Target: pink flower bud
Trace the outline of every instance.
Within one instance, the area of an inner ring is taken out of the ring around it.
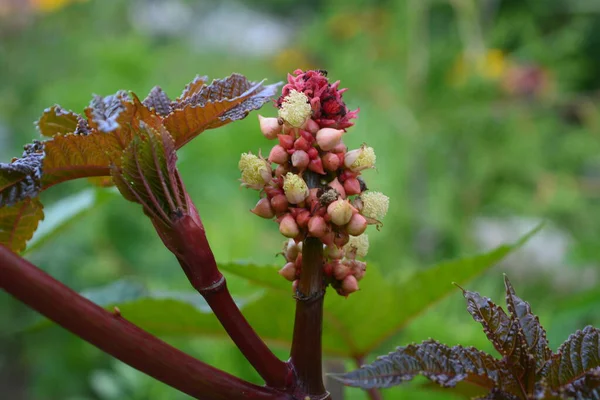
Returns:
[[[300,130],[300,136],[303,138],[311,145],[314,143],[315,139],[315,137],[309,132],[305,130]]]
[[[279,194],[284,194],[283,190],[282,189],[277,187],[268,186],[264,188],[264,190],[268,197],[271,198]]]
[[[266,198],[261,198],[258,202],[255,207],[251,210],[251,212],[263,218],[270,219],[274,217],[275,213],[271,205],[270,201]]]
[[[278,271],[279,274],[287,280],[293,282],[296,278],[296,270],[295,266],[293,262],[289,262],[285,264],[285,265],[282,269]]]
[[[286,214],[282,219],[279,225],[279,229],[281,234],[289,238],[293,238],[297,236],[300,232],[297,224],[294,218],[290,214]]]
[[[352,275],[347,275],[342,282],[341,289],[341,294],[345,296],[347,296],[350,294],[359,290],[359,287],[357,279]]]
[[[287,163],[286,164],[278,165],[275,170],[275,177],[280,178],[282,177],[289,172],[290,169]]]
[[[284,248],[284,256],[287,262],[295,261],[298,256],[299,255],[301,250],[300,247],[293,239],[290,239],[285,243]]]
[[[324,169],[328,171],[337,171],[339,167],[341,164],[339,158],[336,154],[328,152],[322,157],[322,161]]]
[[[328,246],[332,246],[334,245],[334,241],[335,233],[332,231],[330,231],[328,232],[320,238],[323,243]]]
[[[358,236],[362,234],[366,230],[368,223],[365,217],[364,217],[358,213],[354,213],[347,226],[347,233],[353,236]]]
[[[322,150],[327,151],[331,150],[340,143],[344,131],[336,129],[330,128],[324,128],[317,131],[316,137],[317,143]]]
[[[283,194],[282,194],[274,196],[271,200],[271,205],[276,214],[279,215],[287,211],[288,209],[288,202],[286,196]]]
[[[311,218],[310,212],[307,210],[302,210],[296,217],[296,221],[299,227],[302,228],[306,228],[308,225],[309,221]]]
[[[320,128],[317,122],[312,119],[308,119],[304,126],[304,129],[313,134],[315,134],[319,129]]]
[[[298,150],[302,150],[307,151],[311,148],[311,144],[303,137],[299,137],[294,143],[294,148]]]
[[[335,146],[331,151],[334,153],[345,153],[347,150],[347,148],[343,142],[341,142]]]
[[[348,196],[353,195],[360,194],[361,192],[361,188],[359,180],[356,178],[351,178],[344,181],[344,188]]]
[[[313,208],[313,207],[319,203],[319,200],[317,196],[318,192],[318,188],[311,188],[313,189],[309,189],[309,195],[306,200],[306,201],[311,208],[312,210]]]
[[[308,230],[311,236],[319,238],[323,237],[327,233],[328,227],[323,217],[319,216],[313,216],[308,223]]]
[[[308,165],[310,161],[308,154],[305,151],[301,150],[296,150],[292,155],[291,157],[292,165],[297,168],[301,169],[305,169]]]
[[[260,129],[263,134],[267,139],[272,140],[276,138],[279,133],[281,133],[282,127],[279,123],[278,118],[265,118],[258,114]]]
[[[348,260],[350,261],[346,261],[346,263],[349,267],[353,276],[359,281],[363,278],[366,272],[366,266],[367,266],[365,262],[354,260]]]
[[[302,265],[302,254],[300,253],[297,257],[295,261],[295,266],[297,271],[301,271]]]
[[[323,168],[322,162],[320,158],[315,158],[317,159],[313,159],[309,162],[308,169],[319,174],[324,175],[326,174]]]
[[[327,245],[325,249],[325,256],[331,259],[340,259],[343,257],[344,253],[343,249],[338,247],[334,245]]]
[[[325,275],[329,277],[332,276],[333,272],[333,267],[332,263],[325,263],[323,267],[323,271]]]
[[[278,135],[279,143],[284,149],[288,150],[293,148],[293,146],[295,138],[292,136],[285,134],[280,134],[282,135]]]
[[[319,153],[317,149],[313,147],[311,147],[307,152],[308,155],[311,160],[319,158]]]
[[[344,188],[337,178],[336,178],[328,184],[328,186],[336,190],[337,192],[341,197],[342,198],[346,198],[346,193]]]
[[[332,222],[336,225],[341,226],[346,225],[350,220],[353,214],[353,208],[347,200],[339,199],[328,205],[327,212],[330,217]]]
[[[333,266],[332,272],[334,277],[338,280],[342,280],[347,276],[351,274],[351,271],[349,267],[338,260],[336,260],[331,262]]]
[[[342,232],[337,232],[334,238],[334,242],[338,247],[342,247],[346,245],[349,241],[350,237],[348,233]]]
[[[268,159],[271,162],[279,164],[285,164],[288,160],[289,156],[285,149],[280,145],[275,145],[271,150]]]

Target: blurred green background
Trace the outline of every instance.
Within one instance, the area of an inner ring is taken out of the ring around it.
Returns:
[[[554,349],[575,329],[599,322],[600,163],[600,0],[335,0],[319,1],[263,0],[251,2],[90,0],[86,1],[0,0],[0,161],[20,155],[22,145],[40,137],[32,124],[45,108],[56,103],[80,113],[93,94],[107,95],[124,88],[143,96],[157,84],[174,98],[197,73],[217,79],[238,71],[253,80],[281,81],[295,68],[322,68],[349,90],[344,97],[350,108],[361,108],[359,119],[344,141],[352,148],[366,142],[377,151],[377,170],[364,173],[370,187],[390,195],[390,211],[381,232],[372,231],[368,262],[390,280],[406,281],[433,263],[473,254],[514,240],[545,218],[549,223],[525,248],[467,285],[502,303],[502,272],[506,272],[521,295],[530,302],[548,331]],[[140,208],[103,189],[90,198],[86,181],[70,182],[42,194],[48,220],[55,202],[78,193],[61,210],[92,200],[92,206],[56,233],[36,242],[26,257],[77,291],[102,286],[125,277],[135,279],[154,291],[190,290],[175,260],[160,242]],[[22,333],[36,318],[34,313],[4,293],[0,295],[0,398],[45,400],[182,399],[189,398],[119,363],[58,327]],[[274,223],[260,219],[248,212],[257,200],[256,192],[239,189],[237,164],[240,152],[269,150],[253,112],[247,119],[203,134],[179,152],[179,168],[202,217],[218,262],[245,260],[260,264],[280,264],[281,238]],[[490,349],[481,330],[466,312],[459,290],[427,310],[377,350],[382,355],[398,345],[433,337],[451,345],[459,343]],[[191,334],[160,337],[206,361],[252,381],[261,381],[223,335],[201,336]],[[385,392],[385,398],[462,398],[449,392],[426,391],[419,382]],[[234,295],[251,299],[258,290],[234,275],[228,278]],[[366,398],[358,389],[347,389],[346,399]],[[275,116],[276,110],[267,104],[260,114]],[[275,343],[279,355],[286,358],[289,350]]]

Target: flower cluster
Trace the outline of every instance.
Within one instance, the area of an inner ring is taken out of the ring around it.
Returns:
[[[259,116],[260,128],[266,139],[277,140],[266,159],[261,154],[243,153],[239,163],[242,185],[260,191],[263,196],[251,211],[260,217],[277,220],[282,235],[291,239],[283,251],[287,262],[279,274],[294,282],[299,277],[301,266],[301,241],[308,236],[319,238],[324,243],[326,260],[324,271],[332,286],[343,296],[358,290],[358,281],[364,276],[366,264],[356,258],[366,256],[368,241],[365,231],[369,224],[381,225],[381,221],[387,212],[389,201],[388,197],[378,192],[369,191],[361,176],[363,170],[374,168],[376,157],[373,149],[363,144],[360,148],[349,151],[342,141],[347,129],[353,125],[352,119],[357,117],[358,110],[349,111],[342,99],[342,93],[347,89],[338,89],[339,81],[331,84],[323,71],[298,71],[288,77],[288,83],[283,88],[282,95],[276,102],[279,112],[279,118],[266,118]]]

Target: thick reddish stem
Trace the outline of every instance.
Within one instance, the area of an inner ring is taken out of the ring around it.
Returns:
[[[154,337],[129,322],[117,312],[110,313],[81,296],[3,246],[0,246],[0,287],[19,300],[95,346],[137,369],[197,399],[215,400],[236,399],[261,399],[292,400],[291,396],[267,387],[260,387],[246,382],[199,361]]]
[[[246,358],[269,386],[281,389],[288,387],[293,383],[293,374],[290,367],[284,362],[277,358],[249,324],[233,300],[227,288],[225,279],[218,269],[203,228],[199,218],[195,219],[190,216],[184,216],[173,224],[172,230],[178,244],[176,253],[179,261],[193,287],[204,297],[230,337]]]
[[[331,399],[324,386],[322,371],[322,334],[323,304],[325,292],[323,277],[323,244],[319,239],[310,237],[304,240],[302,256],[302,268],[297,292],[296,311],[290,362],[295,369],[298,380],[297,384],[302,391],[308,394],[311,399]]]

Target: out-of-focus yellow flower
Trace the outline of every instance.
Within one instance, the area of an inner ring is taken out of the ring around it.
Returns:
[[[69,4],[78,1],[79,3],[87,0],[30,0],[33,8],[40,11],[45,12],[50,12],[55,11]]]
[[[465,84],[468,79],[473,76],[479,77],[487,80],[494,81],[498,80],[502,78],[509,66],[506,56],[500,49],[490,49],[484,54],[470,62],[463,54],[457,59],[449,75],[448,80],[450,84],[458,86]]]

